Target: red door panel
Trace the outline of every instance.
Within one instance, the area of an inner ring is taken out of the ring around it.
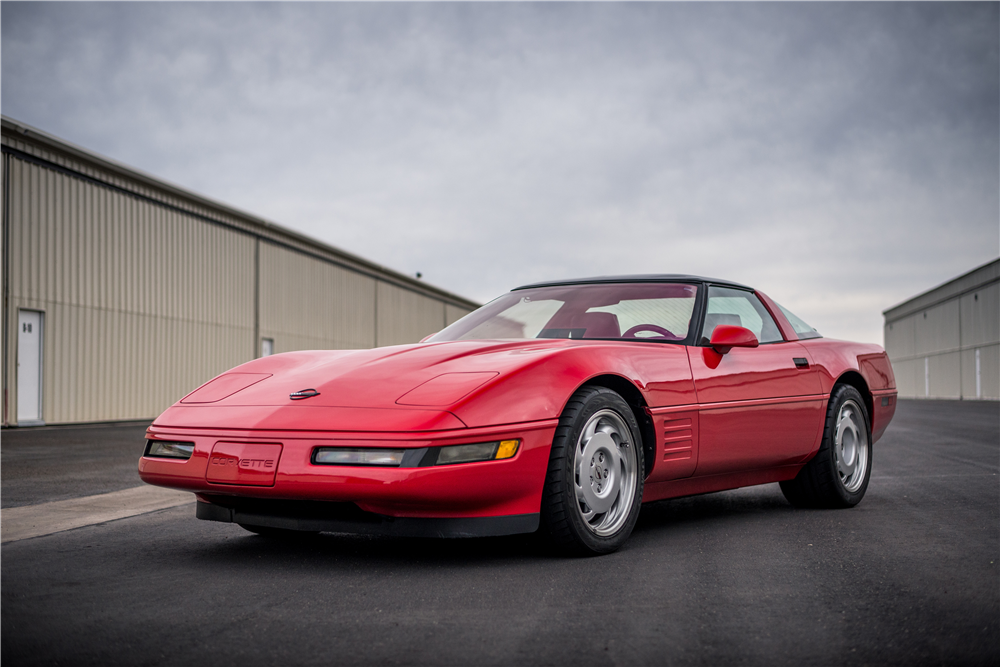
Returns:
[[[720,355],[710,348],[689,347],[689,355],[700,411],[699,422],[700,438],[696,474],[700,476],[770,467],[801,461],[815,450],[823,421],[825,401],[821,394],[820,380],[810,366],[796,366],[795,359],[808,361],[808,355],[801,343],[783,342],[752,348],[733,348],[727,355]]]
[[[725,355],[720,355],[709,347],[692,347],[688,349],[698,402],[702,404],[795,396],[815,395],[822,391],[820,381],[812,368],[797,368],[795,358],[809,360],[808,354],[803,345],[797,342],[783,342],[765,345],[755,348],[734,348]]]

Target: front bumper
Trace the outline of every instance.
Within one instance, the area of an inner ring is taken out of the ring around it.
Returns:
[[[398,519],[471,519],[531,516],[535,519],[519,519],[519,525],[537,520],[556,420],[502,426],[417,433],[343,433],[217,430],[151,426],[146,436],[151,439],[193,442],[195,447],[189,460],[143,457],[139,461],[139,476],[147,483],[197,493],[204,518],[271,527],[292,527],[241,519],[234,512],[250,512],[238,499],[255,499],[252,513],[257,517],[272,516],[284,521],[296,519],[295,507],[281,501],[316,501],[329,515],[334,503],[348,503],[388,524]],[[319,465],[312,463],[312,452],[319,447],[381,447],[411,449],[473,443],[514,438],[522,440],[517,454],[510,459],[415,468]],[[207,480],[210,456],[218,443],[244,443],[248,445],[281,445],[273,482],[265,486],[214,482]],[[426,535],[426,529],[465,534],[466,528],[456,523],[450,528],[426,524],[419,532]],[[303,520],[327,520],[313,512],[317,506],[299,505]],[[305,530],[339,530],[340,515],[333,511],[327,528],[298,528]],[[346,532],[381,532],[409,534],[398,527],[385,530],[350,530]],[[263,501],[272,501],[273,507],[259,504]],[[508,534],[492,532],[474,534]]]

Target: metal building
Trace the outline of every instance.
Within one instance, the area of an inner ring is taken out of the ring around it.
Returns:
[[[4,117],[2,121],[3,383],[3,425],[20,425],[148,419],[212,376],[260,355],[301,349],[360,348],[415,342],[475,309],[478,304],[183,189]]]
[[[984,399],[1000,400],[1000,258],[884,311],[884,342],[893,367],[900,398]]]

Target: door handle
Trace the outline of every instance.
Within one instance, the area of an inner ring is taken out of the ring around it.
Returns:
[[[803,370],[809,368],[809,364],[807,358],[793,358],[793,361],[797,369]]]

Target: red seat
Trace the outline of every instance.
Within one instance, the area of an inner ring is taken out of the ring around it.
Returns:
[[[621,338],[621,332],[617,316],[613,313],[601,312],[585,312],[572,317],[570,324],[570,328],[585,328],[582,338]]]

